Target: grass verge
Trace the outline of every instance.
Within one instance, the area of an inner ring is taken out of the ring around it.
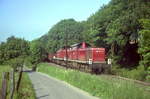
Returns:
[[[36,99],[35,96],[36,98],[35,94],[32,84],[27,74],[28,73],[23,73],[22,79],[18,94],[15,95],[15,99]]]
[[[144,87],[140,87],[134,83],[130,81],[121,80],[117,79],[109,79],[105,76],[101,76],[93,75],[81,72],[74,70],[72,70],[68,69],[68,70],[60,68],[53,66],[49,66],[49,64],[44,63],[40,63],[38,69],[39,71],[47,74],[58,79],[65,81],[72,85],[77,87],[90,93],[91,95],[96,96],[102,99],[149,99],[150,95],[150,92],[145,91],[143,88]]]
[[[25,73],[23,73],[23,74],[20,87],[19,90],[18,94],[15,90],[14,99],[36,99],[35,96],[34,90],[32,86],[31,82],[27,74]],[[11,67],[7,65],[0,65],[0,89],[2,84],[1,81],[2,83],[2,72],[9,72],[11,69]],[[15,81],[16,79],[15,83],[17,81],[18,77],[18,73],[15,73]],[[11,98],[9,97],[9,93],[8,94],[7,99]],[[9,89],[8,87],[8,93],[9,91]]]

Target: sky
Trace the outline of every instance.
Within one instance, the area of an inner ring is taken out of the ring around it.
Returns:
[[[91,15],[100,9],[101,6],[108,3],[111,0],[0,0],[0,42],[5,41],[8,37],[13,35],[14,36],[18,37],[23,38],[30,41],[34,39],[38,38],[47,33],[51,27],[61,20],[64,19],[72,18],[76,20],[77,21],[81,21],[85,20]]]

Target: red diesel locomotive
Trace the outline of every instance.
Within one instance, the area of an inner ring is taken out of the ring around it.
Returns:
[[[65,48],[63,48],[59,50],[54,54],[49,54],[49,56],[48,56],[50,61],[55,63],[58,64],[65,66],[68,68],[72,68],[77,69],[83,71],[95,73],[99,73],[104,72],[108,69],[109,66],[106,63],[106,61],[105,48],[94,48],[90,47],[90,45],[84,42],[76,44],[75,44],[69,47]]]

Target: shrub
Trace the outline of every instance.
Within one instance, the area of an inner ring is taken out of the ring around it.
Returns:
[[[146,70],[145,72],[144,66],[139,66],[135,69],[130,70],[125,68],[119,68],[118,66],[114,66],[113,68],[112,66],[112,74],[113,74],[125,77],[134,79],[139,80],[145,80],[146,74]]]
[[[150,65],[147,71],[146,81],[150,82]]]
[[[7,60],[7,65],[8,63],[11,67],[12,65],[12,68],[16,69],[15,70],[19,67],[23,66],[24,61],[23,58],[19,57],[17,58],[12,59],[8,61]]]

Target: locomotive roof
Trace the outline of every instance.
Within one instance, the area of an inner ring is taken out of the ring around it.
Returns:
[[[60,49],[71,48],[80,48],[81,47],[83,42],[79,42],[81,43],[77,43],[69,46],[64,46]],[[91,45],[87,43],[85,43],[87,47],[91,47]]]
[[[79,42],[81,43],[77,43],[70,46],[72,47],[79,47],[77,48],[81,47],[83,42]],[[90,47],[90,44],[86,43],[85,43],[87,47]]]

